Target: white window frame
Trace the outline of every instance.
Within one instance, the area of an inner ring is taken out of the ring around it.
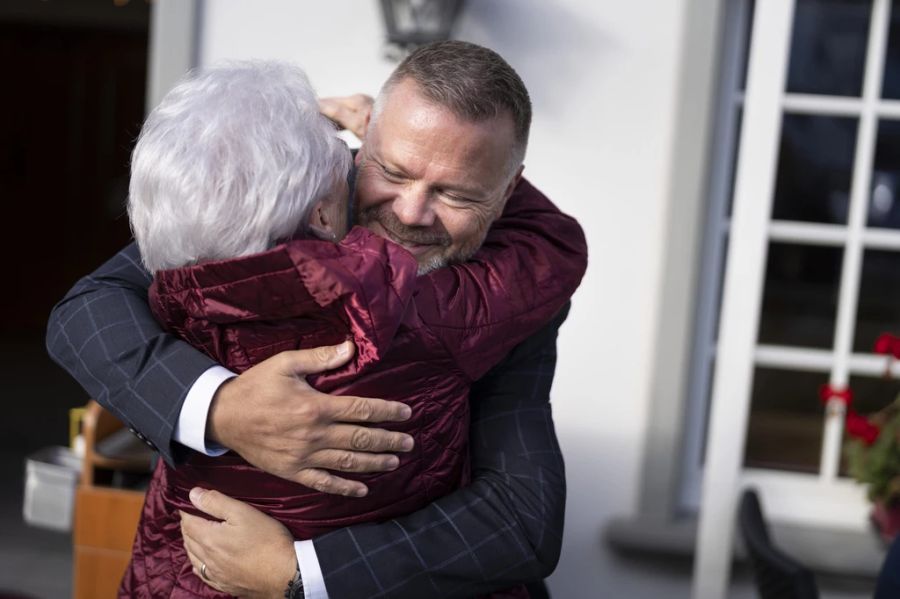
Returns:
[[[766,498],[767,511],[773,519],[828,528],[863,530],[868,526],[868,508],[863,487],[838,476],[845,410],[840,400],[831,400],[825,408],[823,441],[818,475],[742,468],[754,369],[759,366],[828,372],[831,386],[846,387],[851,374],[872,375],[884,370],[884,358],[851,352],[864,249],[900,249],[900,231],[865,229],[878,119],[900,117],[900,102],[880,99],[890,16],[890,0],[873,0],[862,98],[843,98],[785,93],[795,0],[756,0],[727,265],[725,277],[702,492],[693,593],[695,599],[726,597],[733,542],[736,506],[740,489],[748,484],[758,487]],[[858,124],[848,222],[841,226],[770,220],[783,113],[858,117]],[[844,247],[834,343],[830,351],[756,344],[768,245],[774,241]]]
[[[702,249],[697,258],[700,263],[699,282],[696,293],[692,352],[686,400],[683,439],[682,478],[678,487],[677,513],[696,514],[699,510],[703,468],[703,452],[705,447],[711,383],[715,365],[716,331],[720,305],[720,293],[730,225],[729,206],[731,202],[737,140],[741,122],[738,110],[743,108],[744,95],[741,86],[747,59],[745,55],[748,44],[745,38],[751,19],[749,0],[729,0],[724,10],[719,88],[715,132],[711,143],[715,151],[710,153],[708,203]]]

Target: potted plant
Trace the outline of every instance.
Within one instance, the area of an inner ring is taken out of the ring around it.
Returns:
[[[890,542],[900,531],[900,396],[893,403],[868,417],[859,414],[847,403],[846,427],[848,438],[845,449],[850,474],[859,482],[868,485],[868,497],[873,504],[872,520],[884,542]],[[893,359],[900,357],[900,338],[889,335],[882,335],[875,347],[876,353],[888,354],[888,373]]]

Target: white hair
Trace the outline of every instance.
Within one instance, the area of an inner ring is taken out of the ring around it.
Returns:
[[[171,90],[147,118],[132,156],[128,209],[131,225],[144,265],[151,273],[201,262],[237,257],[262,251],[305,230],[311,210],[319,200],[328,196],[349,171],[352,156],[332,124],[318,112],[317,98],[304,72],[294,65],[268,61],[242,61],[223,64],[189,75]]]

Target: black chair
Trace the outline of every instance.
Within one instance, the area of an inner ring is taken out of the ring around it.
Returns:
[[[748,489],[742,495],[739,508],[739,524],[753,571],[756,587],[762,599],[818,599],[819,595],[813,574],[810,570],[782,552],[772,544],[756,490]]]

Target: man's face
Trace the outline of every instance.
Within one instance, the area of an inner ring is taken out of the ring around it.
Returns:
[[[357,155],[357,223],[403,246],[418,259],[420,275],[451,262],[465,261],[479,248],[491,224],[500,214],[518,176],[509,170],[514,144],[513,119],[507,115],[477,123],[462,120],[447,109],[436,105],[420,94],[413,81],[405,80],[398,83],[388,95],[380,113],[368,129],[365,142]]]

